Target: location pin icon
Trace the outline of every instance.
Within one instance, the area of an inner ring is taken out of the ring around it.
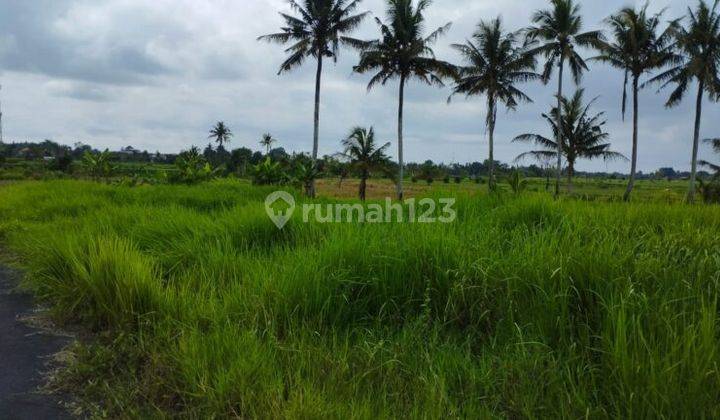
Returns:
[[[268,196],[265,201],[265,209],[270,219],[279,229],[283,229],[285,225],[289,222],[295,210],[296,206],[294,197],[290,194],[284,191],[276,191]],[[279,210],[275,210],[274,205],[280,201],[283,201],[288,207],[286,211]]]

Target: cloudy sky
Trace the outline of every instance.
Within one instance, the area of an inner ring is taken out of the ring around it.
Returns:
[[[283,22],[276,12],[289,10],[285,0],[0,0],[0,73],[5,141],[52,139],[68,145],[80,141],[111,150],[128,145],[151,151],[174,152],[192,145],[205,146],[209,127],[218,120],[225,120],[236,133],[232,145],[259,149],[258,140],[263,132],[271,132],[289,152],[311,150],[314,73],[312,62],[291,74],[275,75],[284,55],[281,47],[256,42],[257,36],[276,31]],[[406,156],[413,161],[431,159],[448,163],[483,160],[487,153],[483,100],[459,98],[447,106],[448,90],[412,84],[407,88],[406,127]],[[393,141],[396,131],[396,84],[392,84],[366,93],[367,76],[351,74],[358,54],[344,50],[336,66],[327,66],[324,74],[321,125],[321,153],[336,152],[342,137],[353,125],[374,126],[382,140]],[[680,107],[667,111],[663,106],[667,92],[657,95],[654,89],[642,92],[640,128],[640,170],[650,171],[662,166],[689,168],[693,112],[692,94]],[[436,55],[455,63],[459,58],[448,46],[469,37],[478,21],[501,14],[508,28],[526,27],[531,11],[546,6],[546,0],[436,0],[427,15],[429,29],[453,21],[453,30],[436,44]],[[497,157],[507,163],[528,147],[509,143],[514,136],[526,132],[548,133],[538,116],[551,106],[554,86],[526,85],[525,90],[536,102],[513,113],[501,112],[497,132]],[[607,111],[608,127],[615,150],[630,155],[631,124],[620,121],[621,73],[596,63],[581,84],[590,96],[599,96],[596,111]],[[603,18],[631,0],[581,0],[587,30],[601,27]],[[720,136],[720,105],[706,102],[702,136]],[[650,0],[652,9],[668,8],[667,17],[679,17],[694,0]],[[599,162],[582,163],[581,169],[627,171],[627,164]],[[383,16],[383,0],[365,0],[361,8]],[[370,19],[355,35],[361,38],[376,38],[376,27]],[[704,156],[711,158],[709,149],[702,150]]]

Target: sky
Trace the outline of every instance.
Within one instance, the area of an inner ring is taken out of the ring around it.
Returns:
[[[225,121],[235,134],[230,146],[262,149],[258,143],[263,133],[270,132],[287,151],[306,152],[311,151],[315,64],[311,61],[292,73],[276,75],[284,56],[283,47],[256,41],[257,36],[277,31],[283,22],[278,12],[291,12],[285,0],[0,0],[0,79],[5,142],[49,139],[69,145],[79,142],[113,150],[129,145],[142,149],[172,153],[194,145],[205,147],[209,130],[216,121]],[[457,98],[447,105],[450,87],[438,88],[412,83],[406,89],[405,130],[405,160],[462,163],[487,159],[484,98]],[[342,50],[336,65],[325,66],[322,89],[320,153],[329,155],[340,150],[340,142],[353,126],[374,126],[379,140],[396,143],[397,81],[367,92],[368,75],[352,74],[358,58],[356,51]],[[650,88],[641,93],[639,169],[647,172],[662,167],[689,168],[694,115],[694,93],[679,106],[669,110],[663,106],[669,92]],[[435,0],[427,13],[427,32],[452,21],[452,30],[435,44],[435,54],[441,59],[459,64],[460,58],[450,45],[469,39],[479,21],[501,15],[507,29],[515,30],[528,25],[533,11],[547,6],[547,0]],[[500,109],[496,134],[496,158],[507,163],[532,146],[510,142],[517,135],[528,132],[550,135],[549,129],[539,116],[552,106],[555,84],[529,83],[521,87],[535,102],[510,113]],[[594,62],[581,84],[588,98],[599,96],[593,110],[605,112],[614,150],[630,156],[632,120],[622,121],[620,112],[622,73]],[[606,16],[626,5],[642,4],[626,0],[580,0],[586,30],[601,29]],[[701,137],[720,137],[720,104],[705,102]],[[695,0],[650,0],[652,10],[667,8],[666,17],[680,17]],[[599,161],[579,163],[578,170],[629,172],[629,163]],[[383,18],[383,0],[364,0],[359,9]],[[353,35],[365,39],[377,38],[377,26],[371,18]],[[720,161],[704,146],[700,158]],[[565,84],[568,94],[577,89],[569,78]]]

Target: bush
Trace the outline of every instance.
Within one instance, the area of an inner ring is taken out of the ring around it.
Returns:
[[[418,182],[418,178],[416,176],[412,176],[411,178],[411,182],[415,184],[416,183]]]
[[[426,180],[427,184],[430,185],[434,182],[434,179],[432,177],[428,177]]]
[[[189,150],[181,152],[178,156],[175,163],[177,169],[170,181],[191,184],[209,180],[213,178],[215,174],[207,160],[199,152],[198,148],[194,146]]]
[[[699,190],[702,196],[705,203],[711,204],[715,204],[720,203],[720,182],[715,182],[705,183],[701,180],[699,180]]]
[[[312,189],[314,181],[322,176],[322,172],[317,163],[308,160],[308,161],[298,163],[293,176],[293,182],[297,185],[303,188],[307,196],[312,196]]]
[[[252,172],[253,184],[258,185],[280,185],[285,183],[288,181],[288,177],[279,162],[273,162],[268,156],[263,162],[253,167]]]
[[[519,170],[514,170],[508,178],[508,184],[510,185],[511,189],[515,194],[519,194],[527,188],[528,182],[523,176]],[[495,186],[493,183],[493,190]]]
[[[462,178],[460,176],[456,176],[454,177],[454,181],[456,184],[460,184],[462,182]]]
[[[104,152],[98,153],[93,153],[87,150],[83,156],[82,163],[88,174],[97,179],[110,177],[116,169],[110,162],[111,154],[107,148]]]
[[[447,175],[443,178],[443,182],[446,184],[449,184],[450,182],[450,176],[447,176]]]
[[[72,167],[73,159],[71,155],[65,155],[56,158],[49,163],[48,167],[50,170],[59,171],[66,173],[72,173]]]

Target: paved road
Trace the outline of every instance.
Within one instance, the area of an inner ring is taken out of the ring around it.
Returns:
[[[42,333],[18,321],[18,316],[31,313],[33,306],[32,297],[10,292],[17,282],[17,273],[0,266],[0,419],[6,420],[25,419],[37,420],[46,419],[70,419],[69,415],[60,407],[56,398],[36,393],[37,387],[42,384],[41,372],[46,369],[46,363],[49,356],[57,352],[68,343],[68,339]]]

